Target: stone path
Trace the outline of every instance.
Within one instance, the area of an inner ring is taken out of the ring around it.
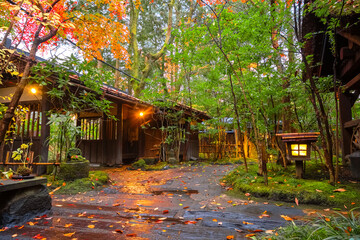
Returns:
[[[218,183],[222,176],[237,166],[231,165],[229,166],[206,166],[202,167],[194,166],[162,171],[128,171],[125,167],[113,169],[106,169],[110,176],[112,185],[99,192],[91,192],[69,196],[56,194],[53,198],[53,208],[51,213],[19,226],[0,232],[0,239],[82,239],[170,239],[225,239],[229,236],[234,236],[234,239],[249,239],[244,236],[255,232],[271,230],[287,223],[281,216],[297,217],[305,215],[302,210],[290,207],[278,206],[262,202],[257,202],[250,199],[242,200],[227,196],[226,190]]]

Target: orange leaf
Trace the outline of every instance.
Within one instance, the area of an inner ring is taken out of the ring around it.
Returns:
[[[217,222],[217,219],[214,219],[211,221],[216,222]]]
[[[95,228],[95,225],[88,225],[88,228]]]
[[[255,229],[257,230],[250,230],[248,231],[252,233],[263,232],[263,230],[259,229]]]
[[[123,233],[123,230],[119,229],[115,229],[115,232],[119,233]]]
[[[185,207],[182,208],[185,209],[189,208],[189,206],[185,206]]]
[[[195,218],[197,219],[194,219],[198,221],[204,219],[202,218]]]
[[[325,221],[330,222],[330,218],[325,218]]]
[[[132,233],[130,234],[126,234],[127,237],[137,237],[137,234],[136,233]]]
[[[233,235],[229,235],[225,238],[228,240],[234,239],[234,236]]]
[[[298,199],[295,197],[295,202],[298,207],[299,204]]]
[[[66,186],[66,182],[63,182],[62,186]]]
[[[292,221],[293,219],[285,215],[281,215],[281,217],[287,221]]]
[[[247,197],[251,195],[250,193],[245,193],[245,197],[246,195]]]
[[[346,190],[342,188],[337,189],[333,190],[335,192],[345,192]]]
[[[252,225],[254,224],[249,222],[243,221],[243,224],[246,225]]]
[[[73,224],[65,224],[65,226],[63,227],[67,228],[73,226]]]
[[[194,221],[185,221],[184,224],[196,224],[198,222]]]
[[[121,204],[117,203],[112,205],[113,206],[116,207],[114,206],[119,206]]]
[[[69,237],[71,237],[76,233],[74,232],[70,233],[66,233],[62,235],[64,236]]]
[[[249,238],[255,236],[257,234],[248,234],[244,236],[247,237]]]

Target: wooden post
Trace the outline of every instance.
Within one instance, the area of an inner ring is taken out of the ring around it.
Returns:
[[[47,90],[44,86],[43,91],[41,103],[41,112],[42,110],[41,117],[41,128],[40,145],[41,143],[40,157],[39,162],[43,163],[48,162],[48,157],[49,147],[47,139],[49,138],[50,134],[50,125],[46,124],[48,123],[48,118],[47,113],[50,109],[50,103],[46,92]],[[46,166],[38,166],[37,169],[37,174],[40,175],[45,173],[46,171]]]
[[[117,130],[116,151],[116,165],[119,165],[123,163],[123,108],[122,103],[117,103],[117,120],[118,118],[117,125]]]
[[[351,98],[352,97],[347,94],[340,91],[339,96],[339,101],[340,121],[341,125],[342,141],[342,155],[343,165],[345,160],[345,156],[351,153],[351,141],[352,133],[349,128],[348,130],[344,128],[344,123],[349,121],[352,120],[352,114],[351,109],[352,105],[351,102]]]
[[[296,177],[300,179],[303,178],[303,161],[301,160],[295,160],[296,170]]]

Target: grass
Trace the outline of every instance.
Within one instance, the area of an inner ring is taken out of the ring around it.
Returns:
[[[350,239],[354,240],[356,239],[360,239],[360,218],[358,214],[356,215],[352,209],[347,216],[337,213],[337,216],[319,216],[319,218],[315,220],[310,221],[304,224],[299,225],[293,222],[284,227],[277,229],[273,234],[269,235],[264,234],[257,237],[253,237],[253,239],[261,239],[284,240],[292,239],[303,240],[319,240],[328,239],[337,240]]]
[[[243,164],[223,178],[223,181],[233,189],[229,192],[234,195],[249,193],[253,196],[278,201],[290,202],[294,203],[296,197],[300,204],[313,204],[325,206],[331,206],[337,208],[344,208],[344,205],[350,208],[355,207],[360,205],[360,187],[358,183],[353,183],[345,181],[340,182],[335,186],[330,185],[326,177],[326,173],[323,169],[321,165],[311,162],[307,162],[305,179],[299,179],[295,178],[295,171],[294,166],[290,166],[286,169],[275,164],[268,166],[268,186],[264,186],[264,178],[257,175],[258,166],[253,161],[249,166],[249,172],[246,174]],[[333,191],[337,189],[342,189],[339,191]]]
[[[107,184],[109,180],[109,176],[105,172],[101,171],[90,171],[89,176],[90,177],[86,178],[77,179],[73,181],[65,182],[66,181],[56,179],[54,182],[53,177],[54,176],[46,176],[48,179],[48,185],[49,191],[53,191],[57,194],[74,194],[86,192],[93,190],[100,190],[103,186]],[[57,189],[56,191],[54,190]]]

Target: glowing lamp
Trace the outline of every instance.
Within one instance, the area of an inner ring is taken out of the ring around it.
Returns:
[[[32,94],[36,94],[37,91],[36,88],[35,89],[34,87],[30,89],[30,91]]]
[[[295,161],[296,169],[296,175],[299,179],[303,177],[304,167],[304,161],[310,160],[311,156],[311,143],[316,142],[319,135],[319,133],[313,132],[308,133],[286,133],[276,134],[276,136],[279,136],[286,145],[286,155],[289,160]]]
[[[141,112],[138,114],[142,117],[144,114],[145,113]]]
[[[290,144],[291,150],[291,155],[295,157],[300,156],[304,157],[307,156],[307,151],[308,145],[306,144]]]

